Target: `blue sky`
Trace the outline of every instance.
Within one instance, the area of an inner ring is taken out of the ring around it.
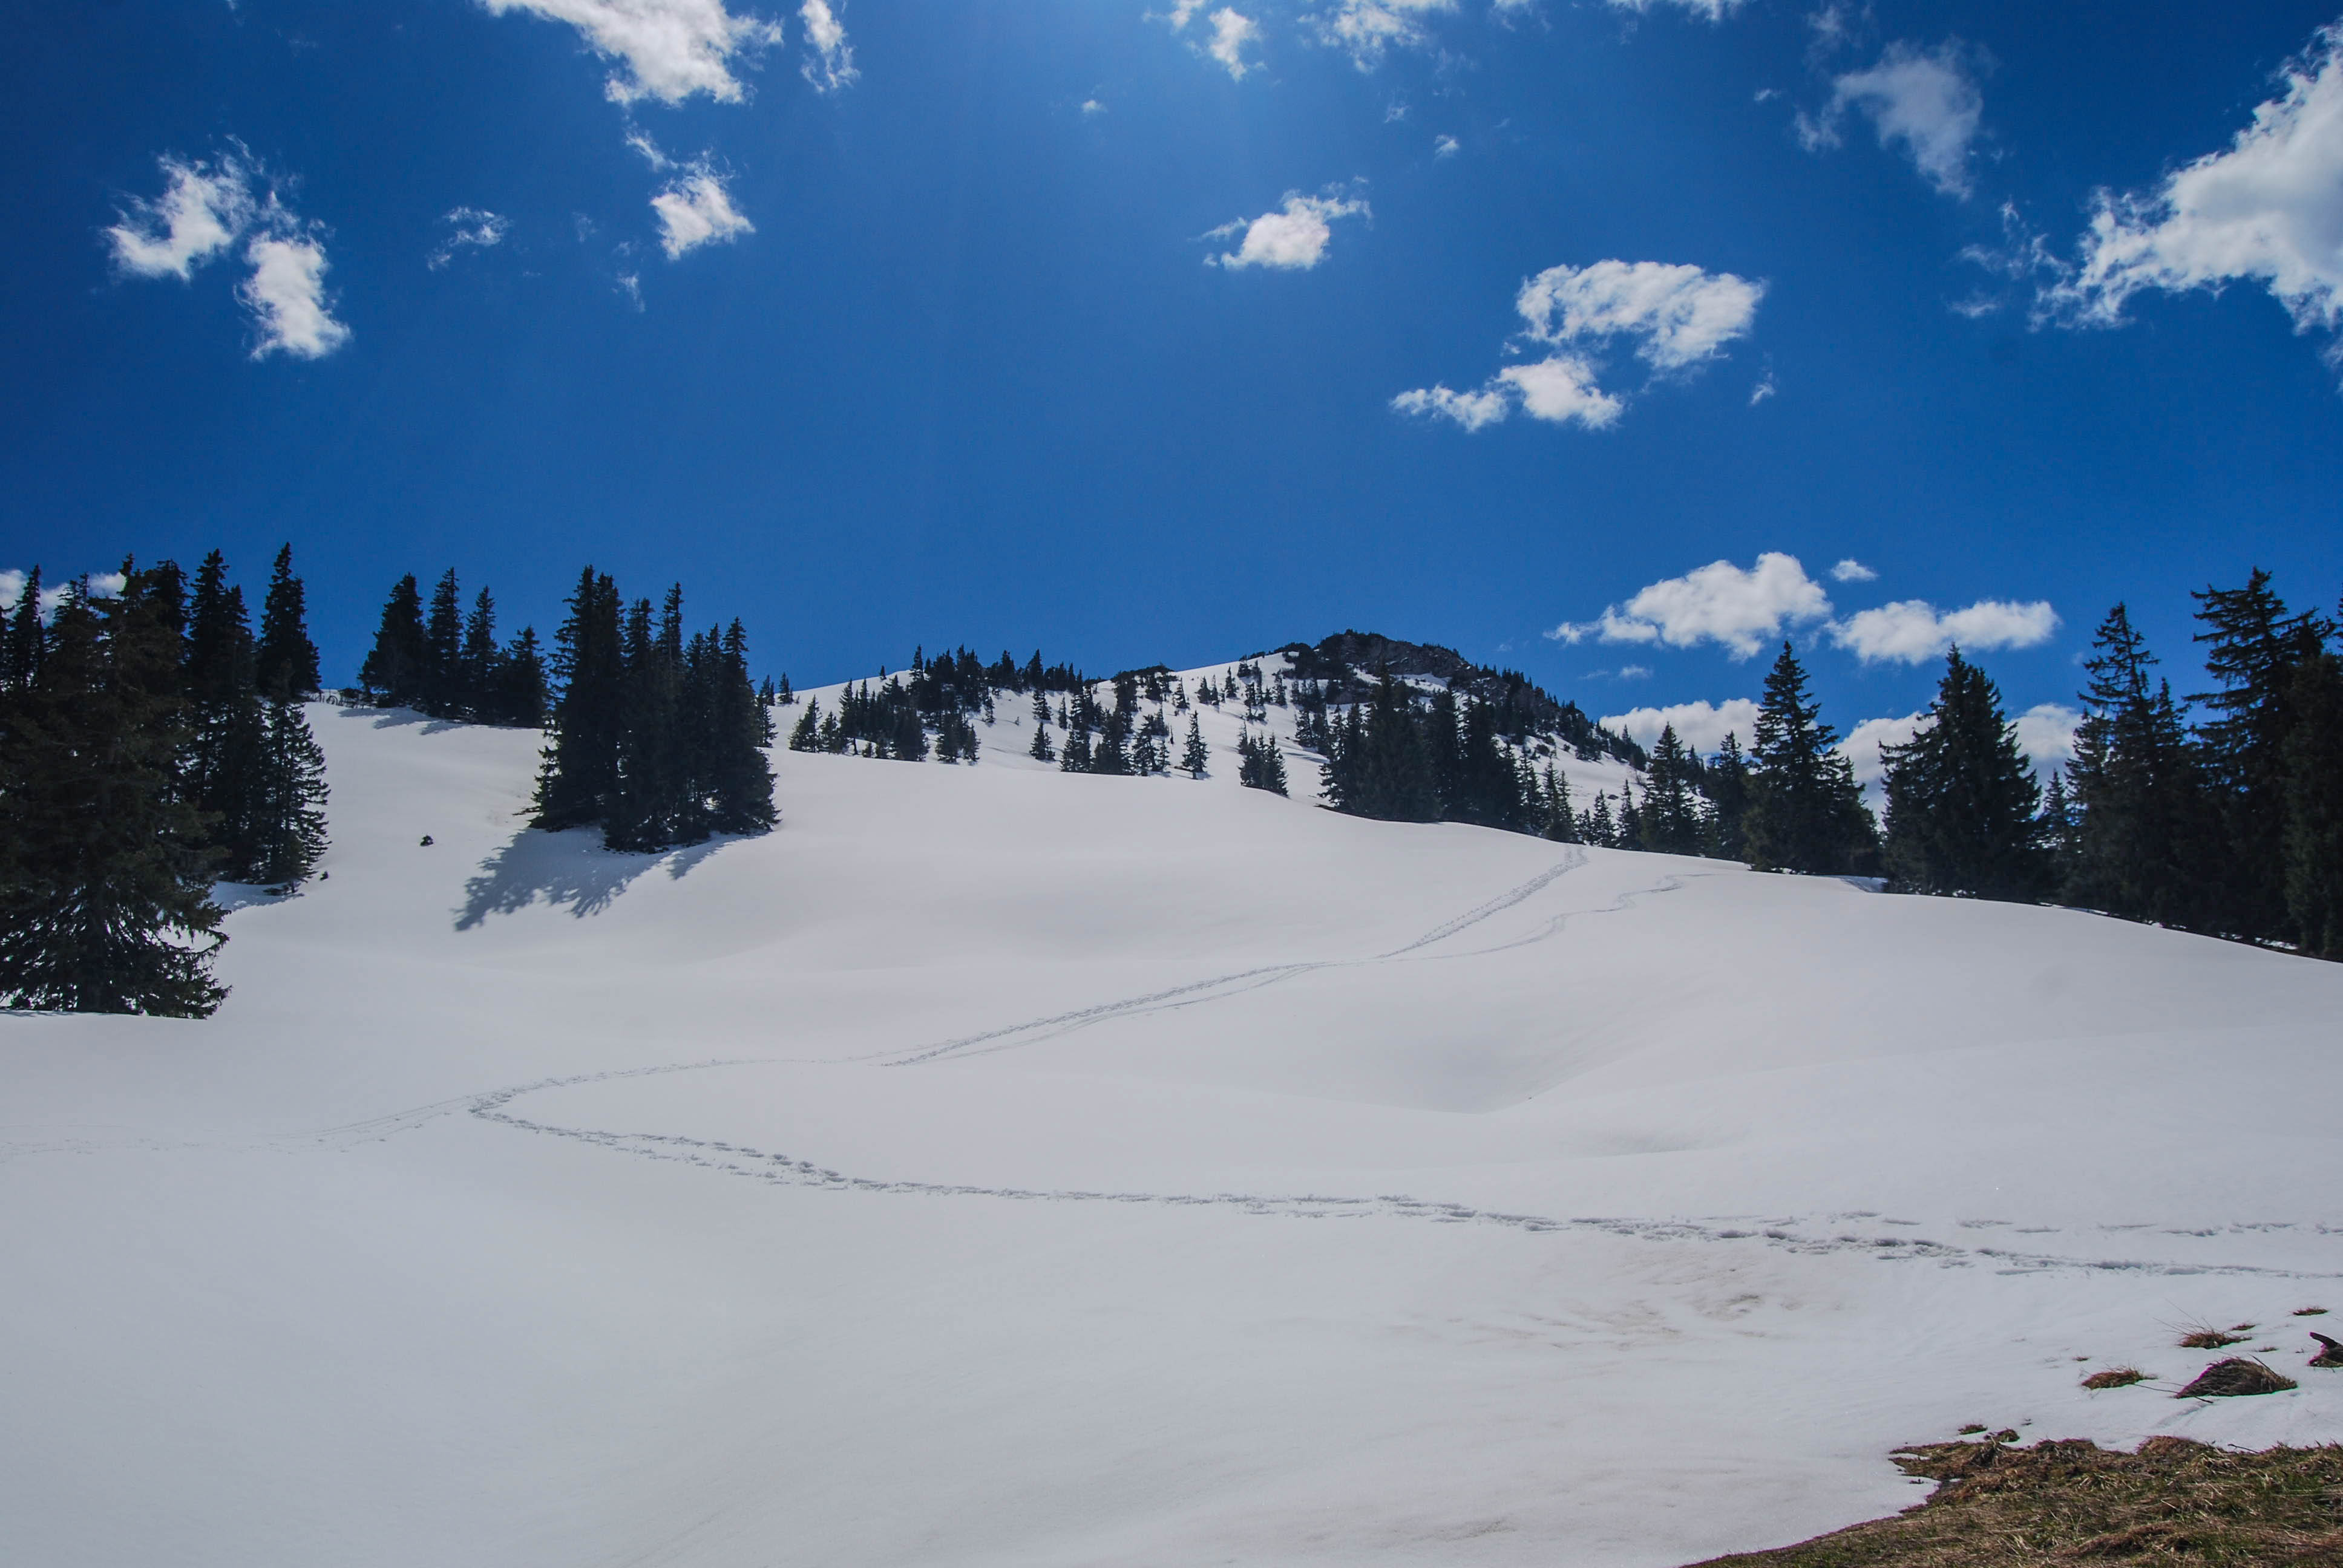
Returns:
[[[72,571],[220,546],[250,581],[289,538],[307,578],[330,678],[349,678],[391,579],[453,568],[544,631],[585,560],[646,595],[679,578],[699,617],[746,619],[761,664],[808,683],[900,664],[916,643],[1042,649],[1101,672],[1149,659],[1197,663],[1353,625],[1519,667],[1597,713],[1754,696],[1774,638],[1794,631],[1842,729],[1924,702],[1944,638],[1958,634],[2020,708],[2072,699],[2077,649],[2118,598],[2192,683],[2186,590],[2268,565],[2293,598],[2331,607],[2343,582],[2337,313],[2343,308],[2343,79],[2325,5],[1774,3],[1770,0],[1395,0],[750,4],[739,0],[112,0],[30,11],[1,71],[10,160],[3,565]]]

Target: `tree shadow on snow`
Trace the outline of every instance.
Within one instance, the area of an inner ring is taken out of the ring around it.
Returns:
[[[554,832],[526,828],[481,865],[480,873],[466,882],[466,901],[456,920],[457,930],[475,930],[492,914],[514,914],[541,900],[580,919],[603,913],[638,878],[662,865],[671,879],[679,880],[725,843],[724,838],[652,854],[610,851],[600,847],[591,828]]]
[[[346,719],[364,719],[372,720],[372,728],[378,729],[418,726],[422,735],[435,735],[466,728],[460,721],[433,718],[412,709],[342,706],[337,708],[337,716]]]

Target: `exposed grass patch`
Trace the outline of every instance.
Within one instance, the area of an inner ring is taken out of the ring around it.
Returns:
[[[2081,1386],[2087,1390],[2100,1391],[2127,1387],[2147,1381],[2150,1375],[2135,1368],[2127,1366],[2103,1370],[2087,1376],[2081,1380]]]
[[[2197,1350],[2221,1349],[2241,1342],[2242,1336],[2235,1331],[2223,1331],[2201,1322],[2182,1324],[2180,1336],[2177,1342],[2179,1348]],[[2252,1324],[2243,1326],[2249,1330]]]
[[[2328,1309],[2317,1306],[2308,1306],[2304,1308],[2295,1310],[2292,1315],[2299,1317],[2328,1315]]]
[[[1905,1473],[1941,1483],[1928,1501],[1903,1513],[1780,1550],[1716,1558],[1699,1568],[2016,1568],[2082,1563],[2098,1567],[2303,1568],[2343,1563],[2343,1445],[2235,1453],[2177,1438],[2151,1438],[2136,1454],[2101,1450],[2087,1440],[2046,1441],[2025,1449],[1982,1441],[1916,1446],[1894,1456]]]
[[[2256,1360],[2245,1358],[2229,1358],[2212,1364],[2173,1397],[2179,1398],[2224,1398],[2270,1394],[2296,1389],[2298,1383]]]

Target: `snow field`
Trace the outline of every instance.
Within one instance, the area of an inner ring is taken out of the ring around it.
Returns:
[[[2251,1444],[2343,1436],[2343,1376],[2304,1370],[2298,1305],[2342,1306],[2335,1030],[2343,970],[2068,912],[1891,897],[1693,859],[1586,850],[1458,827],[1367,824],[1208,780],[1043,776],[1004,701],[974,769],[775,752],[783,825],[774,835],[647,858],[522,829],[536,737],[317,708],[335,787],[330,880],[229,916],[231,1000],[213,1021],[0,1017],[0,1560],[50,1564],[492,1564],[1672,1563],[1801,1538],[1912,1501],[1885,1452],[1975,1422],[2125,1443],[2155,1431]],[[2188,1320],[2253,1322],[2298,1392],[2213,1405],[2076,1386],[2085,1371],[2132,1362],[2170,1390],[2219,1354],[2169,1348]],[[1235,719],[1204,709],[1208,738],[1232,746]]]

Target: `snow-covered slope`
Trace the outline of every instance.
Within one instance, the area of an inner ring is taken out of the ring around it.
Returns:
[[[659,858],[521,829],[535,738],[318,708],[335,789],[329,880],[230,915],[232,999],[213,1021],[0,1016],[0,1561],[48,1565],[601,1565],[1383,1563],[1663,1565],[1800,1537],[1909,1502],[1884,1451],[1973,1422],[2122,1441],[2158,1430],[2237,1442],[2343,1438],[2343,1374],[2302,1370],[2296,1307],[2343,1305],[2340,970],[2063,911],[1879,896],[1709,862],[1582,849],[1459,827],[1370,824],[1229,786],[777,753],[781,829]],[[2091,1366],[2133,1361],[2172,1388],[2211,1357],[2171,1349],[2176,1323],[2252,1322],[2299,1392],[2214,1405],[2076,1386]]]

